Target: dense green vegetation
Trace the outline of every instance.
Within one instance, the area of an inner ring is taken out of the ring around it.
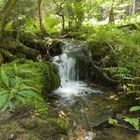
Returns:
[[[14,112],[19,107],[28,105],[32,107],[36,114],[41,115],[49,111],[47,102],[49,94],[60,86],[60,78],[56,69],[52,62],[52,57],[62,54],[61,46],[63,38],[72,38],[86,41],[92,57],[92,64],[97,68],[99,72],[105,75],[111,79],[113,83],[109,85],[117,92],[126,99],[131,99],[131,103],[127,107],[126,111],[121,118],[126,122],[127,122],[135,129],[139,131],[140,127],[140,67],[140,2],[137,0],[110,0],[106,1],[102,0],[0,0],[0,110],[4,111],[9,110]],[[63,129],[67,129],[71,125],[60,117],[59,119],[49,119]],[[116,118],[109,117],[109,124],[120,125]],[[95,73],[93,79],[101,79],[98,74]],[[98,80],[93,83],[103,84],[102,80]],[[62,116],[65,115],[62,111]]]
[[[59,85],[59,77],[55,74],[53,69],[51,65],[48,63],[40,63],[40,64],[35,62],[22,60],[21,62],[16,61],[9,64],[6,64],[1,66],[0,81],[1,86],[0,91],[0,105],[1,109],[11,109],[11,110],[15,109],[15,106],[20,104],[22,103],[23,104],[32,102],[32,103],[37,100],[41,102],[43,102],[43,98],[40,96],[46,94],[51,90],[52,90],[56,89]],[[38,102],[35,103],[38,104]]]

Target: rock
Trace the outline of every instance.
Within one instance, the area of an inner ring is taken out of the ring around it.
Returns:
[[[90,124],[89,125],[93,128],[94,128],[98,127],[104,123],[105,123],[109,120],[107,119],[113,115],[113,112],[111,111],[107,111],[103,113],[94,117],[92,117],[94,118],[90,120]]]
[[[37,125],[37,121],[31,118],[32,119],[24,119],[20,120],[19,125],[20,123],[20,126],[26,129],[32,129],[36,127]]]
[[[77,70],[79,74],[79,76],[78,74],[79,80],[90,80],[90,72],[91,74],[90,70],[89,72],[91,64],[91,60],[89,56],[88,56],[83,53],[81,54],[79,54],[76,58],[76,64]]]
[[[56,56],[57,56],[62,54],[62,48],[63,42],[60,40],[55,39],[53,40],[52,41],[52,42],[48,50],[48,54],[53,57]]]

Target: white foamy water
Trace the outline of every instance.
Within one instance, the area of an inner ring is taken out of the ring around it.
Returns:
[[[63,86],[58,88],[58,89],[53,92],[56,94],[58,94],[63,97],[68,97],[68,98],[72,96],[80,96],[85,93],[97,92],[97,91],[92,89],[88,87],[86,83],[79,81],[70,81],[72,82],[68,82],[63,85]]]

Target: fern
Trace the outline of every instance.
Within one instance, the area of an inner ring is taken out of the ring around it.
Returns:
[[[1,83],[4,83],[2,84],[8,88],[9,86],[9,80],[4,70],[1,68],[0,73]]]
[[[124,79],[129,77],[130,76],[129,71],[127,68],[123,67],[110,67],[108,68],[103,68],[102,71],[107,72],[113,75],[112,77],[115,78]]]
[[[19,69],[15,63],[13,66],[14,74],[9,74],[9,75],[5,72],[3,67],[1,67],[0,72],[0,109],[4,110],[7,109],[13,110],[16,106],[18,104],[24,104],[29,100],[33,99],[33,98],[38,100],[41,101],[42,101],[42,99],[38,94],[37,95],[38,91],[35,87],[31,86],[34,85],[34,82],[35,81],[22,78],[23,74],[20,70],[20,67]],[[25,72],[24,75],[25,73],[27,74],[29,72]]]

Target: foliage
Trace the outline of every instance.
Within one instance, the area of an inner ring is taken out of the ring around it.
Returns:
[[[0,103],[0,108],[3,109],[8,109],[13,110],[17,104],[26,103],[27,100],[31,100],[33,98],[37,99],[41,101],[42,101],[42,98],[38,95],[37,94],[37,89],[33,87],[28,85],[29,81],[33,86],[34,82],[31,80],[26,80],[21,77],[18,76],[18,73],[22,74],[22,73],[18,71],[16,64],[14,64],[13,68],[15,72],[15,74],[14,76],[6,74],[6,73],[3,68],[4,67],[1,67],[0,78],[1,79],[0,82],[1,87],[0,90],[0,94],[1,98]],[[25,73],[27,74],[27,70]]]
[[[37,114],[39,116],[46,115],[48,112],[48,104],[46,102],[42,101],[43,102],[39,102],[37,101],[39,100],[35,99],[33,100],[31,101],[33,102],[29,101],[29,105],[30,103],[33,107],[34,111],[37,117]]]
[[[34,35],[35,35],[35,32],[36,34],[39,30],[39,22],[34,20],[31,18],[27,19],[26,20],[26,21],[20,28],[21,31],[26,33],[30,33]]]
[[[28,62],[24,62],[24,64],[18,62],[13,62],[9,64],[2,65],[1,69],[0,78],[0,98],[1,96],[0,105],[1,109],[13,109],[19,104],[24,104],[26,103],[31,104],[30,102],[34,102],[33,104],[41,104],[38,102],[43,101],[43,100],[41,96],[42,93],[44,93],[44,87],[49,91],[56,88],[60,84],[56,83],[58,82],[54,77],[56,78],[57,77],[53,72],[48,63],[44,64],[41,64],[30,61],[26,61]],[[47,67],[45,67],[49,75],[44,75],[43,71],[42,73],[42,67],[43,69],[45,65]],[[55,80],[57,81],[52,81]]]
[[[124,120],[129,123],[136,129],[138,130],[139,128],[139,119],[137,118],[132,118],[126,117]]]
[[[131,78],[130,82],[127,84],[128,88],[128,92],[127,93],[133,97],[134,95],[135,99],[135,105],[134,106],[130,106],[132,107],[128,110],[131,112],[135,112],[140,110],[140,106],[139,102],[140,98],[140,86],[139,81],[140,83],[140,77],[134,77],[132,78]]]
[[[103,59],[105,57],[109,57],[113,62],[111,66],[110,71],[112,71],[112,68],[113,66],[115,71],[115,67],[120,70],[122,70],[123,67],[123,75],[124,73],[128,74],[138,76],[140,75],[140,73],[138,72],[140,68],[140,62],[137,60],[140,60],[140,56],[138,55],[140,52],[139,42],[140,40],[138,37],[140,35],[139,32],[134,32],[127,34],[121,30],[116,28],[117,27],[110,25],[106,25],[108,26],[102,26],[94,28],[95,30],[95,32],[89,36],[88,34],[88,41],[90,44],[92,53],[96,52],[98,55],[98,49],[100,54],[100,52],[102,52],[101,57],[103,57],[99,59]],[[118,70],[116,70],[116,75],[118,72]],[[105,69],[108,70],[110,69]]]
[[[129,70],[125,67],[111,67],[107,68],[103,68],[103,71],[108,72],[114,76],[111,77],[123,80],[124,79],[129,77],[130,75],[129,74]]]
[[[118,123],[118,121],[117,120],[110,117],[109,118],[108,120],[109,124],[117,125]]]
[[[59,24],[59,20],[57,19],[58,18],[52,15],[47,14],[45,20],[45,27],[47,31],[49,34],[57,32],[61,31],[60,30],[60,28],[58,24]]]
[[[129,111],[132,112],[139,111],[140,110],[140,106],[134,106],[130,108]]]

